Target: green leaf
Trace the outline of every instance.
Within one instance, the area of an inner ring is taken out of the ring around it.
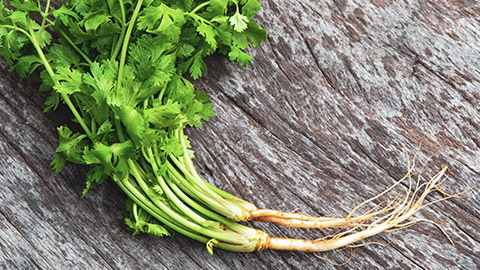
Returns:
[[[84,164],[85,163],[82,157],[83,149],[88,143],[84,140],[88,135],[79,133],[71,134],[73,133],[69,128],[64,126],[59,126],[61,127],[57,128],[59,136],[59,144],[55,151],[55,157],[51,164],[56,172],[58,172],[62,168],[65,163],[65,160],[76,163]]]
[[[158,237],[169,236],[173,236],[173,232],[172,232],[165,227],[156,222],[156,219],[152,217],[149,213],[144,210],[136,205],[131,199],[126,199],[125,205],[127,210],[130,214],[130,218],[125,218],[125,222],[128,228],[132,230],[134,235],[140,233],[145,233],[153,235]]]
[[[102,24],[110,21],[111,17],[111,16],[104,14],[97,14],[99,15],[90,16],[92,17],[86,19],[83,23],[84,23],[84,26],[87,31],[94,31]]]
[[[234,30],[238,32],[243,32],[246,28],[247,30],[247,25],[248,21],[249,21],[247,17],[241,14],[237,11],[229,20],[230,24],[234,27]]]
[[[27,55],[20,57],[17,62],[11,69],[12,71],[14,68],[19,75],[21,79],[29,75],[38,67],[42,64],[42,63],[38,56],[34,55]]]
[[[50,44],[52,40],[52,38],[51,34],[47,31],[43,29],[42,30],[36,31],[34,33],[34,37],[37,41],[38,45],[39,43],[40,48],[44,48]]]
[[[177,49],[176,53],[178,57],[180,57],[185,58],[191,55],[195,50],[195,46],[194,48],[191,44],[185,43],[181,43],[177,48]]]
[[[115,167],[121,159],[125,160],[129,158],[135,159],[136,155],[135,145],[129,140],[127,141],[113,144],[108,146],[100,142],[95,142],[93,149],[90,153],[87,153],[87,156],[91,154],[97,158],[104,166],[107,172],[115,171]],[[93,160],[90,156],[89,161]]]
[[[66,161],[63,154],[55,154],[54,158],[50,164],[55,172],[58,173],[64,166],[66,162]]]
[[[82,72],[77,69],[72,69],[68,67],[63,66],[58,68],[56,73],[53,77],[53,79],[59,82],[52,87],[59,93],[62,94],[70,95],[77,92],[81,92],[81,87],[83,82],[82,77]]]
[[[238,48],[236,47],[232,47],[230,52],[228,55],[231,61],[236,61],[237,65],[241,63],[244,68],[248,63],[249,63],[252,61],[252,57],[247,54]]]
[[[256,22],[252,21],[248,22],[248,27],[246,31],[248,33],[248,37],[251,41],[253,47],[259,46],[262,41],[266,41],[267,39],[267,34],[265,30],[259,26]]]
[[[172,41],[178,41],[181,33],[180,27],[185,23],[185,19],[183,10],[179,9],[173,9],[162,3],[158,6],[149,6],[143,9],[138,19],[137,27],[141,30],[145,30],[150,33],[157,34],[162,34],[169,38]]]
[[[217,47],[217,42],[215,38],[216,36],[216,30],[212,27],[203,22],[200,22],[196,29],[198,33],[204,37],[206,42],[210,45],[213,50],[215,50]]]
[[[97,131],[97,135],[101,135],[112,132],[113,130],[111,122],[109,120],[105,120],[100,126]]]
[[[39,12],[41,11],[39,7],[39,1],[37,0],[12,0],[8,3],[13,7],[14,7],[18,10],[26,11]]]
[[[194,93],[196,98],[199,102],[204,103],[210,100],[210,95],[208,93],[197,90],[196,89]]]
[[[66,5],[62,5],[60,8],[56,9],[54,9],[52,13],[56,20],[60,21],[65,25],[69,25],[68,18],[71,17],[77,20],[80,20],[80,18],[76,12],[71,8],[67,7]]]
[[[172,154],[177,157],[183,156],[183,147],[181,143],[178,139],[173,137],[174,138],[167,138],[165,139],[164,144],[161,148],[167,156],[171,154]]]
[[[110,95],[115,83],[117,72],[116,68],[112,67],[109,62],[104,62],[101,66],[98,62],[94,62],[90,67],[91,74],[87,73],[83,74],[84,83],[92,87],[95,91],[91,95],[96,101],[97,105],[101,105],[106,102],[108,96]]]
[[[208,8],[207,7],[207,11],[213,14],[218,14],[222,15],[226,14],[227,10],[228,4],[230,1],[231,0],[210,0],[210,4]]]
[[[158,224],[147,223],[143,225],[145,226],[146,224],[146,229],[144,229],[147,233],[157,237],[170,236],[172,236],[171,235],[170,231],[165,228],[165,227]]]
[[[77,67],[81,60],[78,54],[70,45],[56,43],[50,46],[48,50],[48,54],[46,55],[47,59],[53,63],[52,66],[57,67],[71,67],[69,66]]]
[[[189,106],[186,112],[186,113],[188,120],[187,122],[190,126],[199,127],[201,126],[201,120],[208,121],[210,117],[211,117],[215,116],[215,112],[210,108],[214,105],[211,103],[206,103],[204,104],[196,100],[193,104]]]
[[[141,146],[142,142],[145,132],[146,128],[146,124],[142,116],[135,108],[127,106],[122,106],[114,109],[114,112],[118,115],[126,129],[129,136],[137,146]]]
[[[191,75],[194,80],[198,79],[206,69],[206,65],[202,59],[203,58],[201,53],[199,52],[192,58],[192,62],[191,65],[189,69]]]
[[[89,190],[95,188],[97,184],[100,184],[104,182],[104,180],[109,176],[104,173],[103,167],[98,165],[94,165],[90,167],[86,177],[86,186],[84,189],[82,193],[82,197],[84,197]]]
[[[151,123],[160,129],[163,128],[176,128],[182,126],[182,119],[181,115],[183,106],[179,102],[174,102],[169,99],[165,105],[161,105],[151,108],[144,110],[144,114],[147,121]]]
[[[245,4],[242,7],[242,13],[248,18],[252,18],[256,13],[258,11],[261,9],[261,5],[259,1],[257,0],[247,0]]]

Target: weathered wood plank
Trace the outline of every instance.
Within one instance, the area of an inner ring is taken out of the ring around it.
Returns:
[[[269,40],[260,47],[250,50],[255,62],[244,70],[219,56],[208,58],[208,72],[195,86],[212,94],[217,117],[199,129],[187,130],[196,152],[196,163],[200,172],[209,181],[260,206],[292,211],[298,208],[315,215],[345,214],[360,201],[382,191],[394,180],[404,175],[407,161],[403,152],[405,141],[411,151],[425,133],[436,134],[438,141],[430,140],[424,145],[423,159],[437,150],[441,153],[430,162],[430,171],[446,164],[451,168],[445,191],[458,191],[479,183],[480,165],[480,102],[480,21],[480,5],[472,1],[290,1],[265,1],[257,20],[269,33]],[[143,269],[147,268],[176,269],[285,269],[339,268],[310,254],[269,251],[253,254],[237,254],[218,250],[210,257],[203,245],[182,237],[159,239],[147,236],[131,236],[124,226],[123,194],[113,183],[107,182],[80,198],[84,185],[85,168],[70,165],[59,174],[54,174],[49,167],[57,141],[55,127],[71,118],[66,111],[42,114],[44,95],[37,94],[38,79],[19,80],[3,65],[0,71],[0,203],[0,264],[1,268],[102,269]],[[480,267],[480,194],[477,188],[466,199],[453,199],[422,210],[417,217],[431,219],[444,228],[456,245],[452,247],[445,236],[433,225],[422,223],[407,229],[371,238],[384,244],[394,240],[386,247],[372,245],[354,249],[352,260],[341,268],[352,269],[474,269]],[[308,235],[305,230],[292,230],[259,223],[250,223],[276,236]],[[348,250],[318,254],[338,263],[346,262],[351,254]],[[442,198],[435,193],[430,200]]]

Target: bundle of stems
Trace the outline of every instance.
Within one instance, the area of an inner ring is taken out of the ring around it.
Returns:
[[[446,166],[427,182],[419,185],[412,191],[413,164],[408,169],[406,176],[384,192],[401,187],[404,180],[409,182],[402,195],[383,202],[359,215],[357,211],[386,193],[380,194],[355,208],[345,217],[316,217],[267,209],[259,209],[254,205],[215,187],[203,180],[196,171],[192,162],[193,152],[183,130],[188,126],[197,127],[214,115],[206,94],[196,90],[183,75],[188,74],[195,80],[205,69],[203,58],[217,51],[227,55],[233,61],[245,65],[252,60],[244,51],[249,45],[257,46],[266,39],[265,31],[251,20],[261,5],[255,0],[162,1],[158,0],[70,0],[53,9],[50,2],[14,0],[7,5],[0,3],[0,52],[11,66],[22,78],[39,69],[43,83],[39,90],[52,92],[46,103],[48,111],[64,103],[71,111],[80,131],[74,132],[66,126],[58,127],[59,143],[52,165],[58,172],[67,161],[88,165],[87,186],[84,192],[107,179],[113,179],[129,198],[127,206],[130,216],[125,223],[136,233],[149,233],[157,236],[170,235],[176,232],[206,244],[208,252],[212,253],[214,247],[240,252],[248,252],[271,249],[317,252],[349,246],[365,238],[384,232],[408,226],[419,220],[410,220],[415,213],[429,203],[423,205],[426,195],[439,188],[446,171]],[[275,238],[262,231],[240,224],[250,220],[276,223],[284,226],[311,228],[344,228],[331,235],[317,240]]]

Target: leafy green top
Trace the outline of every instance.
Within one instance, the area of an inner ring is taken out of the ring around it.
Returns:
[[[46,102],[46,110],[54,109],[63,101],[71,108],[77,122],[82,126],[83,132],[74,133],[65,126],[59,127],[60,144],[56,151],[52,165],[56,171],[60,170],[66,161],[92,165],[88,177],[87,189],[102,180],[113,172],[125,175],[125,159],[134,158],[146,147],[154,146],[162,150],[158,153],[164,157],[172,153],[181,155],[183,148],[173,132],[188,125],[197,127],[214,115],[207,94],[195,90],[192,84],[183,76],[187,73],[194,79],[198,78],[206,68],[203,58],[217,51],[228,55],[230,59],[245,66],[253,59],[243,51],[251,44],[256,47],[266,36],[264,30],[251,20],[260,6],[258,0],[220,0],[198,1],[193,0],[173,1],[146,0],[142,1],[124,0],[69,0],[54,10],[49,3],[43,9],[39,0],[12,0],[9,7],[0,2],[0,52],[11,67],[23,78],[39,67],[44,67],[41,72],[42,83],[41,90],[52,90]]]
[[[188,75],[195,79],[201,76],[206,68],[203,58],[218,51],[244,67],[253,59],[243,51],[250,45],[256,46],[266,39],[266,32],[251,19],[260,8],[260,3],[256,0],[94,0],[68,0],[55,9],[48,0],[44,6],[37,0],[12,0],[6,5],[0,1],[0,52],[8,64],[23,78],[38,69],[42,80],[41,91],[49,91],[50,95],[46,101],[46,110],[56,109],[62,101],[69,107],[82,131],[74,132],[66,126],[58,127],[59,143],[52,166],[58,172],[67,161],[89,165],[85,192],[108,177],[117,181],[133,176],[143,188],[143,192],[162,203],[165,199],[161,188],[150,180],[163,176],[167,179],[176,179],[170,175],[166,175],[169,157],[193,156],[188,140],[181,130],[187,126],[197,127],[214,115],[208,95],[195,89],[192,84],[184,75]],[[126,224],[136,232],[147,232],[157,235],[170,234],[135,203],[128,203],[128,207],[132,215]],[[199,216],[191,213],[192,219],[203,220]]]

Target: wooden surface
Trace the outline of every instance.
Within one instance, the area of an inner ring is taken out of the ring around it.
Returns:
[[[357,203],[383,190],[407,171],[404,144],[412,152],[424,134],[435,134],[438,139],[425,142],[420,160],[437,151],[441,152],[429,164],[427,172],[432,172],[447,164],[450,169],[444,190],[454,193],[479,183],[480,165],[480,7],[479,1],[445,0],[394,1],[390,0],[355,1],[341,0],[311,1],[264,1],[257,20],[269,33],[269,41],[250,51],[255,61],[244,70],[220,56],[208,58],[208,72],[195,86],[212,94],[217,116],[199,129],[188,130],[196,155],[197,168],[208,181],[262,207],[292,211],[298,208],[313,215],[347,214]],[[59,174],[53,173],[49,165],[57,142],[56,126],[71,119],[69,113],[64,110],[42,114],[44,95],[37,92],[38,78],[20,80],[8,71],[2,60],[0,77],[0,268],[17,269],[380,269],[480,269],[480,193],[478,188],[470,192],[468,198],[444,201],[422,210],[416,217],[432,219],[448,233],[455,246],[433,224],[421,223],[404,230],[383,234],[370,240],[389,246],[373,245],[318,254],[336,263],[342,263],[352,257],[346,265],[338,267],[311,254],[272,251],[250,254],[239,254],[218,250],[210,257],[203,245],[181,236],[161,239],[143,235],[132,237],[123,224],[124,212],[122,193],[111,180],[80,198],[84,185],[85,167],[69,165]],[[276,236],[310,235],[306,230],[292,230],[264,224],[249,223]],[[435,193],[428,201],[442,198],[441,194]]]

